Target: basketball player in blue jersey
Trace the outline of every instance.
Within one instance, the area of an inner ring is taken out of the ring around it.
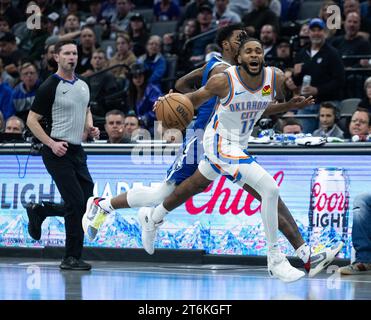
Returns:
[[[122,208],[146,206],[151,206],[159,204],[169,193],[173,192],[176,186],[194,173],[197,168],[197,159],[187,159],[187,152],[191,149],[196,150],[201,147],[197,145],[197,137],[195,136],[184,143],[183,151],[168,172],[168,177],[167,182],[158,187],[136,187],[128,192],[111,199],[96,198],[94,203],[92,198],[89,200],[87,212],[96,223],[92,223],[85,218],[85,231],[89,230],[88,235],[93,239],[98,231],[99,226],[103,223],[104,219],[97,219],[97,213],[102,212],[105,214],[115,209]],[[321,271],[325,266],[329,264],[340,250],[342,245],[341,243],[333,248],[329,248],[315,255],[311,254],[310,248],[304,241],[292,216],[283,201],[279,198],[278,210],[279,214],[279,228],[294,247],[298,256],[302,259],[309,274],[312,276]],[[194,91],[194,84],[199,82],[206,83],[207,79],[206,75],[210,76],[224,71],[231,63],[236,64],[231,56],[236,55],[239,43],[238,36],[241,32],[240,26],[230,26],[221,30],[218,37],[218,43],[223,47],[223,60],[217,59],[211,61],[202,68],[196,70],[178,80],[176,87],[182,93]],[[148,253],[152,254],[154,251],[154,242],[158,223],[154,223],[151,219],[144,219],[145,212],[142,216],[142,233],[144,247]],[[198,113],[198,118],[194,126],[195,129],[203,128],[208,121],[212,112],[216,100],[215,97],[201,106]],[[259,200],[261,200],[260,194],[244,183],[243,188]],[[149,221],[152,225],[145,225],[145,221]],[[210,180],[206,180],[203,184],[209,184]],[[275,108],[277,113],[283,110]],[[197,152],[193,152],[192,155],[197,155]],[[281,98],[277,94],[276,99]]]

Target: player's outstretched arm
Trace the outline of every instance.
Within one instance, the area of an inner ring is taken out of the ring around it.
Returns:
[[[177,80],[175,84],[175,89],[180,92],[185,94],[186,93],[192,92],[201,87],[202,79],[205,66],[202,67],[197,69],[196,69]]]
[[[275,67],[276,75],[276,87],[275,102],[271,103],[265,111],[263,116],[268,116],[273,114],[282,113],[295,109],[301,109],[307,106],[315,103],[313,96],[306,97],[302,96],[298,96],[294,97],[287,102],[285,102],[285,94],[284,77],[284,73],[279,69]]]
[[[229,86],[228,82],[227,75],[223,73],[217,74],[213,76],[207,81],[206,85],[194,92],[188,93],[186,95],[191,101],[195,109],[196,109],[204,103],[210,99],[215,96],[222,98],[228,95],[229,91]]]

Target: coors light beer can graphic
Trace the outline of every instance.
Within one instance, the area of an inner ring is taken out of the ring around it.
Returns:
[[[344,168],[328,167],[315,169],[311,181],[311,185],[310,206],[308,215],[309,217],[309,225],[308,230],[309,242],[311,246],[317,246],[319,243],[324,244],[332,239],[341,240],[346,244],[348,235],[349,201],[349,178],[347,172]]]

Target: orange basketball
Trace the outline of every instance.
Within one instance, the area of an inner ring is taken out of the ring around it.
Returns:
[[[158,121],[162,121],[162,125],[167,129],[175,128],[182,131],[187,127],[192,120],[194,115],[194,108],[192,103],[188,97],[182,94],[178,93],[171,93],[164,96],[164,100],[159,103],[155,111],[156,115]]]

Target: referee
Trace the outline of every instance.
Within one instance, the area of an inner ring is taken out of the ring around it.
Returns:
[[[92,266],[81,259],[84,235],[82,227],[82,217],[85,211],[85,205],[88,199],[93,193],[94,185],[88,169],[86,161],[87,157],[81,145],[84,130],[88,131],[89,135],[93,138],[99,137],[99,129],[93,126],[92,117],[89,106],[90,95],[88,85],[74,74],[78,58],[77,45],[72,41],[61,41],[56,44],[54,57],[59,66],[57,72],[46,79],[38,89],[27,120],[27,124],[32,133],[44,144],[41,152],[43,161],[47,170],[55,182],[64,201],[65,207],[65,228],[66,232],[65,255],[60,265],[60,269],[77,270],[90,270]],[[47,212],[41,216],[38,210],[28,211],[29,221],[29,232],[34,239],[36,234],[40,238],[42,221],[48,216]],[[38,121],[45,117],[51,129],[50,136],[45,132]]]

